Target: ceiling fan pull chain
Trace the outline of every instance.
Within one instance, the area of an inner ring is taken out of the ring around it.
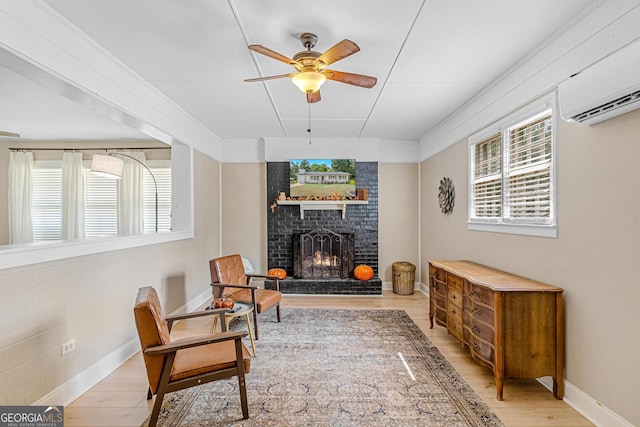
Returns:
[[[311,103],[308,103],[308,127],[307,131],[309,135],[309,145],[313,144],[312,143],[311,134]]]

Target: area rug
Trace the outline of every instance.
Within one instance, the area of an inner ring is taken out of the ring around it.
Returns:
[[[158,426],[394,426],[503,426],[501,422],[453,368],[403,310],[373,310],[285,309],[280,324],[265,315],[260,317],[260,338],[257,342],[257,357],[252,359],[251,370],[246,378],[250,418],[242,421],[237,378],[219,381],[166,395]],[[231,324],[231,329],[239,330],[247,326],[243,321]]]

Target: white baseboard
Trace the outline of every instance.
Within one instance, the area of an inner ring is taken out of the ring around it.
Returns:
[[[190,312],[195,310],[199,308],[203,303],[212,298],[212,292],[210,287],[204,291],[200,294],[184,305],[173,311],[171,314],[184,313]]]
[[[140,351],[140,346],[139,341],[136,337],[110,353],[89,368],[81,372],[32,404],[38,406],[60,405],[65,406],[69,404],[91,388],[121,365],[127,360]]]
[[[429,297],[429,288],[428,284],[425,284],[421,282],[419,284],[419,289],[422,293],[428,297]]]
[[[428,296],[429,295],[428,290],[428,286],[423,284],[420,282],[414,282],[414,290],[416,291],[420,291],[424,294]],[[393,282],[383,281],[382,284],[382,290],[393,290]]]
[[[140,351],[140,344],[138,338],[136,337],[105,356],[89,368],[79,373],[32,404],[38,406],[60,405],[64,406],[68,405],[90,389],[133,356]],[[192,311],[196,309],[206,301],[211,298],[211,291],[208,289],[203,292],[172,313],[179,313]]]
[[[624,419],[614,412],[579,389],[565,379],[564,384],[565,391],[563,400],[569,405],[594,424],[599,427],[634,427],[633,424]],[[553,381],[551,377],[544,377],[537,380],[552,392],[553,389]]]

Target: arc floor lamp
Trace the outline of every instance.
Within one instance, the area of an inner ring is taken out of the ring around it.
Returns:
[[[123,173],[124,161],[116,156],[123,156],[134,160],[143,166],[149,173],[153,180],[155,189],[155,232],[158,233],[158,192],[156,178],[149,168],[144,163],[132,156],[119,152],[111,152],[106,155],[102,155],[96,154],[92,156],[92,159],[90,172],[94,174],[113,179],[121,179]]]

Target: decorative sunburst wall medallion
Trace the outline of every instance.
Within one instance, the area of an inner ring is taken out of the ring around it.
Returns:
[[[444,177],[440,182],[438,198],[440,207],[442,212],[446,214],[451,213],[453,209],[455,196],[455,192],[453,184],[450,178]]]

